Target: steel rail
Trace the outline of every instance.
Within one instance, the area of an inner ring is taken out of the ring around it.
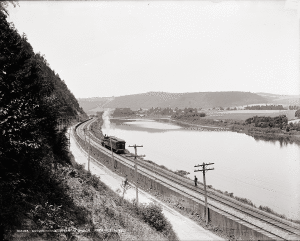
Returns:
[[[271,216],[268,214],[258,210],[234,200],[230,200],[228,197],[209,191],[208,197],[224,205],[228,206],[248,215],[260,220],[276,228],[279,228],[284,231],[288,233],[293,240],[300,240],[300,227],[295,224],[288,222],[285,220],[280,220],[279,218]],[[155,167],[155,172],[161,176],[179,185],[198,193],[204,194],[204,190],[201,188],[197,188],[193,186],[193,182],[179,176],[169,171],[161,169],[162,168]],[[146,169],[149,172],[153,173],[153,165],[144,162],[139,159],[139,165]],[[99,139],[95,137],[92,132],[93,138],[90,138],[96,143],[101,146],[101,151],[106,153],[110,155],[109,151],[101,145]],[[82,127],[88,125],[88,127],[93,123],[93,119],[82,124],[82,126],[79,125],[82,133]],[[134,161],[122,155],[114,155],[119,159],[119,156],[132,163]],[[176,187],[179,190],[194,198],[200,199],[194,195],[189,194],[180,189]],[[278,237],[283,238],[269,231],[264,230],[267,232]],[[157,178],[157,176],[152,175],[152,177]],[[146,172],[139,170],[141,172],[147,173]],[[250,224],[255,226],[255,224],[250,223]],[[159,180],[163,183],[165,181]],[[212,203],[208,205],[213,206]],[[165,182],[168,186],[169,184]],[[230,215],[235,216],[233,215],[229,213]],[[218,207],[214,207],[218,209]],[[124,162],[123,160],[120,161]],[[133,165],[130,166],[133,167]],[[149,173],[146,174],[149,175]]]

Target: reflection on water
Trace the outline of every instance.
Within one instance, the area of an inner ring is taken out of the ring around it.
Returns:
[[[140,121],[136,120],[138,121],[124,122],[125,126],[126,124],[130,125],[130,124],[138,127],[154,129],[161,129],[166,130],[175,129],[179,129],[182,127],[174,125],[169,123],[169,124],[157,122],[152,121],[154,120],[149,121],[147,120]]]
[[[271,136],[267,135],[262,136],[258,134],[252,134],[254,135],[250,135],[258,142],[259,141],[265,142],[269,142],[274,144],[279,143],[280,145],[280,147],[289,146],[287,145],[294,144],[295,142],[292,136],[278,137],[270,135]]]
[[[245,134],[226,131],[215,131],[203,128],[201,131],[186,128],[182,125],[178,126],[167,120],[154,121],[142,120],[121,120],[113,119],[110,126],[106,125],[102,127],[104,134],[108,134],[116,136],[126,141],[126,148],[129,149],[128,145],[143,145],[138,154],[146,155],[146,159],[151,160],[172,170],[184,170],[191,173],[189,176],[193,179],[194,173],[194,165],[204,162],[213,162],[215,170],[208,172],[206,176],[208,185],[212,186],[223,191],[233,192],[235,196],[247,198],[254,202],[257,206],[261,205],[270,207],[276,212],[284,214],[288,217],[296,219],[300,219],[300,197],[299,193],[300,187],[300,175],[299,146],[288,142],[271,140],[265,141],[258,137],[254,138]],[[202,181],[202,174],[196,173],[199,181]]]

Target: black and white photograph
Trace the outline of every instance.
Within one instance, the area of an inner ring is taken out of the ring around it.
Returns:
[[[0,1],[0,241],[173,241],[300,240],[300,42],[300,0],[137,0],[55,1],[39,0],[21,1]]]

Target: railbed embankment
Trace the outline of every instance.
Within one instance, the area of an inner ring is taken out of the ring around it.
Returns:
[[[231,199],[230,201],[223,197],[223,202],[217,199],[213,201],[213,196],[209,196],[209,211],[210,223],[216,226],[225,232],[229,230],[231,235],[236,238],[246,240],[252,239],[257,240],[277,240],[281,239],[296,240],[300,240],[298,236],[281,227],[289,228],[288,223],[284,223],[277,226],[271,223],[280,223],[279,220],[269,215],[264,214],[264,218],[260,219],[255,216],[258,211],[254,211],[240,204],[236,204]],[[139,166],[138,180],[139,186],[146,190],[155,190],[161,194],[165,200],[170,199],[185,200],[181,205],[187,212],[191,212],[202,217],[204,216],[204,197],[190,188],[187,182],[190,180],[184,180],[178,176],[170,173],[158,167],[147,168],[144,162],[140,161]],[[116,154],[113,163],[110,156],[110,151],[104,149],[101,145],[91,138],[91,153],[93,157],[112,170],[123,176],[127,175],[130,181],[134,182],[134,174],[133,161]],[[79,135],[75,134],[76,138],[80,144],[87,147],[87,142],[80,138],[80,130],[78,130]],[[228,206],[230,202],[232,207]],[[152,168],[155,169],[153,174]],[[101,155],[101,158],[97,158]],[[236,206],[234,210],[233,206]]]

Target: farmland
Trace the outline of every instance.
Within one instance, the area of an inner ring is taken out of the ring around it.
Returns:
[[[203,118],[209,119],[222,120],[228,119],[235,120],[243,120],[243,121],[254,116],[268,116],[273,117],[281,115],[285,115],[287,116],[289,120],[295,119],[295,110],[236,110],[232,111],[224,111],[206,112],[207,116]]]

